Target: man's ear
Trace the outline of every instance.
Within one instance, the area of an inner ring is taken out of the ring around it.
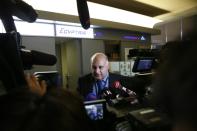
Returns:
[[[108,70],[109,70],[109,63],[108,60],[106,64],[108,65],[106,65]]]

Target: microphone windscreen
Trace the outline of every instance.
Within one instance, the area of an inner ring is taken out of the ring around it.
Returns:
[[[52,65],[56,64],[57,60],[56,56],[50,54],[44,53],[37,51],[32,50],[31,52],[32,56],[33,64],[36,65]]]
[[[36,20],[38,16],[36,12],[33,8],[33,7],[26,3],[21,0],[14,0],[14,2],[12,2],[12,7],[13,5],[12,12],[14,16],[16,16],[21,19],[28,22],[32,22],[36,21]]]
[[[44,65],[48,66],[48,65],[50,66],[56,64],[57,60],[57,58],[53,55],[45,53],[44,53],[37,51],[33,51],[35,50],[29,51],[31,50],[27,51],[21,50],[20,55],[21,53],[22,60],[24,67],[31,67],[33,65]]]
[[[107,88],[103,90],[101,94],[101,98],[103,98],[107,100],[114,99],[115,97],[114,93],[112,92],[114,91],[109,88],[108,90]]]
[[[88,7],[87,2],[86,0],[77,0],[77,3],[78,13],[81,24],[84,29],[88,29],[90,26],[90,20]]]
[[[115,81],[113,84],[113,88],[120,88],[121,85],[119,81]]]

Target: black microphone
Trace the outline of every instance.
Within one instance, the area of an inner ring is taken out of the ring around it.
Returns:
[[[30,22],[34,22],[37,18],[38,16],[36,12],[33,8],[33,7],[21,0],[1,0],[0,3],[1,7],[0,5],[0,10],[3,12],[10,12],[10,14],[15,16],[25,21]]]
[[[111,106],[116,105],[119,101],[116,97],[116,93],[115,93],[113,88],[109,87],[110,88],[104,88],[104,89],[101,94],[101,98],[106,100],[107,103]]]
[[[90,21],[89,12],[87,4],[87,1],[85,0],[77,0],[77,5],[79,18],[82,26],[84,29],[88,29],[90,26]]]
[[[111,91],[109,90],[111,89],[105,88],[102,90],[101,97],[102,98],[103,98],[107,100],[112,99],[113,95]]]
[[[21,49],[20,52],[23,64],[25,68],[31,68],[33,64],[34,65],[42,65],[51,66],[55,64],[56,64],[57,60],[56,56],[50,54],[44,53],[38,51],[30,50]]]

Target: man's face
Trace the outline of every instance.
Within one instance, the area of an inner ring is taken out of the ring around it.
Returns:
[[[105,58],[101,57],[97,57],[92,61],[91,65],[92,73],[94,77],[96,80],[100,80],[104,79],[107,74],[108,74],[109,66],[108,62]]]

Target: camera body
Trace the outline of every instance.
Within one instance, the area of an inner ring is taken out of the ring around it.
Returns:
[[[47,71],[43,72],[35,72],[34,74],[38,80],[39,81],[45,80],[45,81],[47,85],[47,89],[56,88],[60,88],[62,85],[62,83],[60,75],[58,72],[59,71]]]

